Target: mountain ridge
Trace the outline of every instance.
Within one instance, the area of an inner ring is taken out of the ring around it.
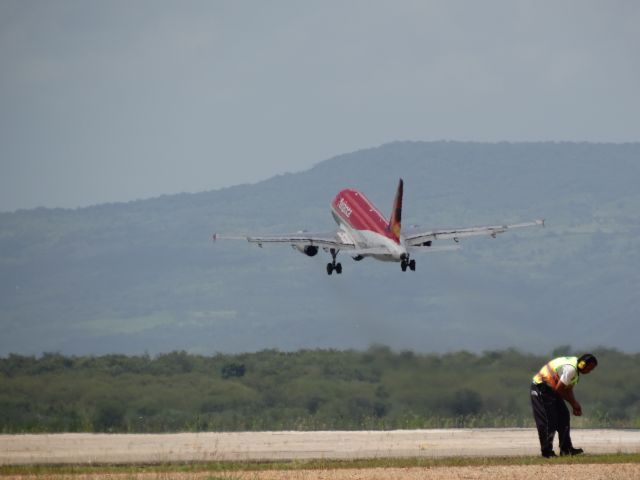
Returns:
[[[186,193],[76,209],[37,209],[0,214],[0,295],[2,335],[0,354],[57,351],[69,354],[161,352],[178,349],[199,353],[252,351],[263,348],[364,348],[373,343],[388,343],[392,348],[434,351],[515,347],[530,351],[566,344],[586,347],[600,345],[634,351],[639,332],[634,320],[640,312],[635,295],[640,279],[633,266],[639,258],[640,144],[601,144],[562,142],[499,143],[402,141],[336,156],[301,172],[280,174],[261,182],[196,193]],[[365,261],[356,264],[340,254],[346,272],[338,278],[324,274],[325,253],[310,259],[281,246],[259,249],[241,242],[210,243],[213,232],[232,234],[289,232],[303,229],[321,231],[335,228],[327,206],[337,191],[346,186],[361,189],[385,214],[389,214],[397,179],[405,178],[404,224],[465,226],[547,218],[547,227],[464,241],[461,253],[419,256],[417,273],[402,273],[397,265]]]

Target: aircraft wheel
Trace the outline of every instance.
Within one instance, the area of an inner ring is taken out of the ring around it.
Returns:
[[[401,263],[401,268],[403,272],[405,272],[407,268],[407,262],[404,260],[402,260]]]
[[[336,272],[337,274],[341,274],[342,272],[342,267],[341,263],[337,263],[335,267]]]
[[[333,271],[333,264],[329,263],[328,263],[326,268],[328,276],[329,275],[331,275]]]
[[[416,267],[416,263],[414,259],[413,259],[409,261],[409,267],[411,271],[415,271]]]

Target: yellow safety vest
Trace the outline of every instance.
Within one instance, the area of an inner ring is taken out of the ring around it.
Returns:
[[[579,371],[577,366],[578,362],[578,357],[559,357],[552,360],[542,367],[538,373],[533,378],[533,382],[537,384],[545,383],[555,389],[560,381],[560,377],[558,373],[559,368],[564,365],[570,365],[574,367],[578,373],[572,381],[571,386],[577,385],[579,378]]]

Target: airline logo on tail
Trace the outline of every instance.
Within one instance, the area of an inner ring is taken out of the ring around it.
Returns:
[[[391,233],[394,240],[398,243],[400,243],[401,226],[402,208],[403,186],[403,181],[404,180],[400,179],[393,206],[393,209],[391,214],[388,228]]]
[[[344,199],[345,198],[340,198],[339,202],[338,207],[348,219],[351,215],[353,210],[349,206]]]

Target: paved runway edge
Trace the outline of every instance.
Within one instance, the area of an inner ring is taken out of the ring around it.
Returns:
[[[183,462],[331,459],[353,459],[403,457],[418,457],[437,458],[458,456],[477,457],[538,455],[539,449],[536,430],[532,429],[487,429],[435,429],[429,430],[282,432],[213,432],[162,434],[93,434],[83,433],[0,435],[0,465],[49,464],[116,464]],[[572,431],[574,444],[593,454],[618,453],[640,453],[640,430],[576,429]]]

